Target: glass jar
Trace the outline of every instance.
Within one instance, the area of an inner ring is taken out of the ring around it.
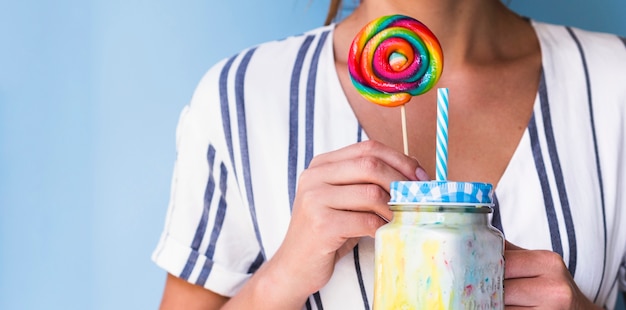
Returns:
[[[484,183],[433,181],[429,182],[392,182],[390,207],[394,215],[392,221],[377,230],[375,241],[375,273],[374,310],[399,309],[503,309],[504,249],[504,235],[490,224],[489,215],[492,211],[492,185]]]

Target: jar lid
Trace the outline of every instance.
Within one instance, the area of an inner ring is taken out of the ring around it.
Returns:
[[[493,206],[493,187],[490,183],[467,182],[437,181],[428,181],[424,182],[418,181],[397,181],[391,183],[390,195],[391,193],[390,205],[399,204],[413,204],[422,205],[426,204],[449,205],[462,205]]]

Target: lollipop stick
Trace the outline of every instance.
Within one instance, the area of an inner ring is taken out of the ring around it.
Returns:
[[[438,88],[437,93],[437,126],[436,149],[436,180],[441,181],[447,180],[447,170],[448,148],[448,88]]]
[[[408,142],[407,126],[406,117],[406,112],[405,105],[401,105],[401,114],[402,132],[403,136],[404,154],[408,156],[409,155]]]

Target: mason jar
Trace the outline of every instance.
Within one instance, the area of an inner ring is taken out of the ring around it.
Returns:
[[[374,310],[402,309],[503,309],[504,249],[504,238],[502,233],[491,225],[489,219],[493,203],[492,185],[485,183],[440,181],[418,182],[392,182],[390,206],[394,218],[375,233],[375,273]]]

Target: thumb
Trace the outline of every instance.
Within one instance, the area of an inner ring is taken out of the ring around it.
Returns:
[[[524,248],[522,248],[512,243],[507,240],[505,240],[505,250],[524,250]]]
[[[360,238],[350,238],[346,240],[346,242],[337,250],[336,255],[336,261],[337,261],[348,253],[354,249],[354,248],[358,243]]]

